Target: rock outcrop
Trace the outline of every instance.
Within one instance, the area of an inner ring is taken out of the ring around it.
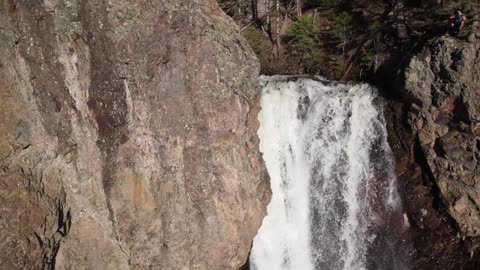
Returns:
[[[404,196],[406,214],[412,227],[408,234],[412,244],[410,253],[415,269],[476,269],[480,262],[480,139],[479,135],[480,105],[480,95],[478,88],[480,81],[480,44],[465,42],[455,38],[445,36],[428,41],[422,52],[412,57],[397,84],[400,100],[392,103],[389,115],[389,132],[391,145],[397,157],[397,173]]]
[[[417,136],[444,203],[449,213],[455,220],[462,233],[467,236],[480,236],[480,102],[480,93],[478,89],[480,82],[480,45],[460,42],[453,38],[440,38],[432,43],[429,49],[422,55],[417,56],[412,59],[406,72],[405,89],[414,102],[408,119],[409,125]]]
[[[0,8],[0,146],[0,258],[4,269],[236,269],[246,261],[250,246],[263,217],[270,197],[268,177],[259,152],[256,131],[258,65],[254,54],[239,34],[235,24],[221,12],[214,0],[119,1],[66,0],[20,1],[4,1]]]

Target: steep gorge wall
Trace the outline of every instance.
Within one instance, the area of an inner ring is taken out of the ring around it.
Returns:
[[[406,73],[406,90],[413,99],[414,106],[409,114],[409,122],[412,129],[416,134],[431,171],[436,180],[442,198],[446,205],[448,213],[452,216],[461,232],[467,236],[480,236],[480,116],[480,94],[478,90],[480,83],[480,48],[477,44],[461,43],[451,38],[443,38],[431,44],[431,49],[424,55],[413,58]]]
[[[430,40],[421,52],[413,56],[396,84],[403,101],[393,104],[389,127],[392,147],[397,155],[398,165],[397,171],[404,193],[407,216],[412,227],[408,236],[412,241],[411,256],[415,269],[477,269],[480,264],[480,76],[480,47],[478,43],[468,43],[456,38],[444,36]]]
[[[270,197],[267,174],[258,150],[257,125],[258,65],[255,57],[231,20],[220,11],[215,1],[200,0],[184,1],[119,1],[88,1],[68,0],[22,1],[10,0],[0,4],[0,175],[0,259],[3,267],[10,269],[236,269],[244,263]]]

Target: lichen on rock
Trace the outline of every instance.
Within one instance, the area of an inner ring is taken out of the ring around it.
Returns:
[[[440,192],[441,199],[447,209],[448,213],[455,221],[461,232],[466,236],[480,236],[480,143],[477,131],[480,119],[480,94],[478,90],[480,83],[480,47],[478,43],[466,43],[450,37],[442,37],[430,42],[424,52],[414,57],[405,72],[405,92],[407,96],[414,104],[408,116],[408,120],[412,130],[417,136],[423,153]]]
[[[239,34],[235,24],[221,12],[215,1],[200,0],[194,1],[50,1],[8,1],[0,7],[0,163],[0,235],[2,239],[0,261],[9,269],[57,268],[62,269],[237,269],[246,261],[250,246],[263,217],[270,197],[268,178],[258,147],[257,122],[259,88],[256,81],[259,69],[255,55]]]

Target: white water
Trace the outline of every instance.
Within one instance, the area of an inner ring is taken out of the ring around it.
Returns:
[[[250,259],[250,268],[258,270],[367,269],[370,261],[377,260],[376,269],[404,269],[399,260],[391,257],[396,256],[390,240],[378,240],[376,232],[383,227],[391,227],[391,218],[401,213],[399,201],[395,185],[392,156],[388,143],[382,110],[375,102],[376,92],[367,85],[324,84],[318,80],[281,76],[260,78],[263,89],[259,119],[261,124],[258,132],[260,139],[260,148],[271,178],[272,200],[268,207],[268,213],[254,241]],[[381,250],[380,260],[375,259],[375,250]]]

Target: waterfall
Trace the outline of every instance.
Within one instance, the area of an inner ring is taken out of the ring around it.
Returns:
[[[299,270],[322,269],[328,270],[345,269],[406,269],[405,256],[401,252],[401,241],[399,237],[403,220],[400,201],[396,188],[393,157],[387,141],[387,133],[381,105],[377,101],[376,90],[365,84],[343,84],[299,77],[275,76],[261,78],[262,92],[259,135],[261,152],[271,178],[272,200],[268,207],[268,213],[254,241],[250,258],[250,268],[256,270]]]

